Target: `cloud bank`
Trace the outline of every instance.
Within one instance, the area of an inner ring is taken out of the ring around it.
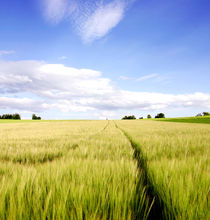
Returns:
[[[0,109],[11,109],[29,111],[39,111],[56,110],[64,112],[85,112],[89,111],[100,112],[112,112],[120,110],[139,110],[161,110],[170,108],[193,107],[210,108],[210,94],[207,94],[198,92],[190,94],[178,94],[180,95],[158,93],[140,92],[136,92],[119,89],[114,87],[110,79],[103,77],[101,72],[99,71],[88,69],[79,69],[63,65],[64,64],[51,64],[34,60],[25,60],[21,61],[0,61]]]
[[[70,20],[72,24],[75,28],[77,32],[85,43],[89,43],[104,36],[112,30],[122,19],[124,15],[127,8],[134,1],[122,0],[102,1],[92,0],[88,1],[74,0],[44,0],[42,4],[43,4],[44,14],[45,18],[52,23],[57,24],[64,20]]]

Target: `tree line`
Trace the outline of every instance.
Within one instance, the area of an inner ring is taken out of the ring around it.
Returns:
[[[8,119],[17,120],[21,120],[21,118],[20,114],[16,113],[14,114],[6,114],[0,115],[0,119]],[[41,117],[40,116],[36,116],[34,113],[32,116],[32,120],[41,120]]]
[[[21,118],[20,114],[16,113],[14,114],[6,114],[0,115],[0,119],[10,119],[17,120],[21,120]]]
[[[129,115],[131,116],[125,116],[121,119],[124,120],[130,120],[135,119],[137,118],[133,115]],[[163,113],[159,113],[154,117],[157,118],[165,118],[165,114]],[[152,117],[149,113],[147,116],[148,119],[152,118]],[[139,119],[143,119],[143,117],[139,117]]]
[[[195,116],[210,116],[210,113],[208,112],[202,112],[204,113],[200,113]]]
[[[124,120],[135,119],[137,118],[133,115],[129,115],[131,116],[125,116],[121,119]],[[163,113],[159,113],[153,118],[165,118],[165,114]],[[210,116],[210,113],[208,112],[202,112],[204,113],[200,113],[195,116]],[[152,117],[149,113],[147,116],[147,119],[151,119]],[[139,117],[139,119],[143,119],[143,117]]]

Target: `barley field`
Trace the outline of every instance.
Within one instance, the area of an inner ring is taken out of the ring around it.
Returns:
[[[206,124],[197,124],[166,122],[148,120],[112,121],[22,121],[16,122],[6,121],[0,123],[0,219],[141,219],[209,219],[209,185],[210,181],[209,170],[210,125]]]

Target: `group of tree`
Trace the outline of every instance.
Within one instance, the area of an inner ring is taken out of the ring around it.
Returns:
[[[125,116],[121,119],[124,120],[126,120],[135,119],[137,118],[133,115],[129,116]]]
[[[164,113],[159,113],[154,117],[157,118],[165,118],[165,117]]]
[[[149,119],[151,119],[152,118],[150,114],[148,114],[147,117]],[[143,119],[143,117],[139,117],[139,119]]]
[[[154,117],[157,118],[165,118],[165,114],[163,113],[159,113]],[[147,116],[147,119],[151,119],[152,117],[149,113]],[[143,117],[138,118],[141,119],[143,119]]]
[[[124,116],[122,119],[122,120],[135,119],[137,118],[133,115],[129,116]],[[159,113],[154,117],[157,118],[165,118],[165,117],[164,113]],[[147,116],[148,119],[151,119],[152,117],[149,113]],[[139,119],[143,119],[143,117],[139,117]]]
[[[32,116],[32,120],[41,120],[41,117],[40,116],[36,116],[34,113]]]
[[[208,112],[202,112],[204,113],[200,113],[195,116],[210,116],[210,113]]]
[[[10,119],[17,120],[21,120],[21,118],[20,114],[16,113],[14,114],[6,114],[0,115],[0,119]]]

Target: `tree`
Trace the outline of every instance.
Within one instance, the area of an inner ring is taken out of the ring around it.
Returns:
[[[203,112],[203,116],[210,116],[210,113],[208,112]]]
[[[21,118],[20,114],[16,113],[14,115],[13,113],[12,119],[17,120],[21,120]]]
[[[32,114],[32,120],[41,120],[41,117],[39,116],[34,115],[36,114]]]
[[[125,116],[121,119],[124,120],[126,120],[135,119],[137,118],[133,115],[129,116]]]
[[[150,114],[148,114],[147,117],[148,119],[152,118]]]
[[[139,117],[139,119],[143,119],[143,117]]]
[[[159,113],[154,117],[157,118],[165,118],[165,117],[164,113]]]
[[[4,115],[0,116],[0,119],[10,119],[17,120],[21,120],[21,118],[20,114],[16,113],[14,114],[2,114]]]
[[[12,114],[3,114],[2,117],[2,119],[12,119]]]

